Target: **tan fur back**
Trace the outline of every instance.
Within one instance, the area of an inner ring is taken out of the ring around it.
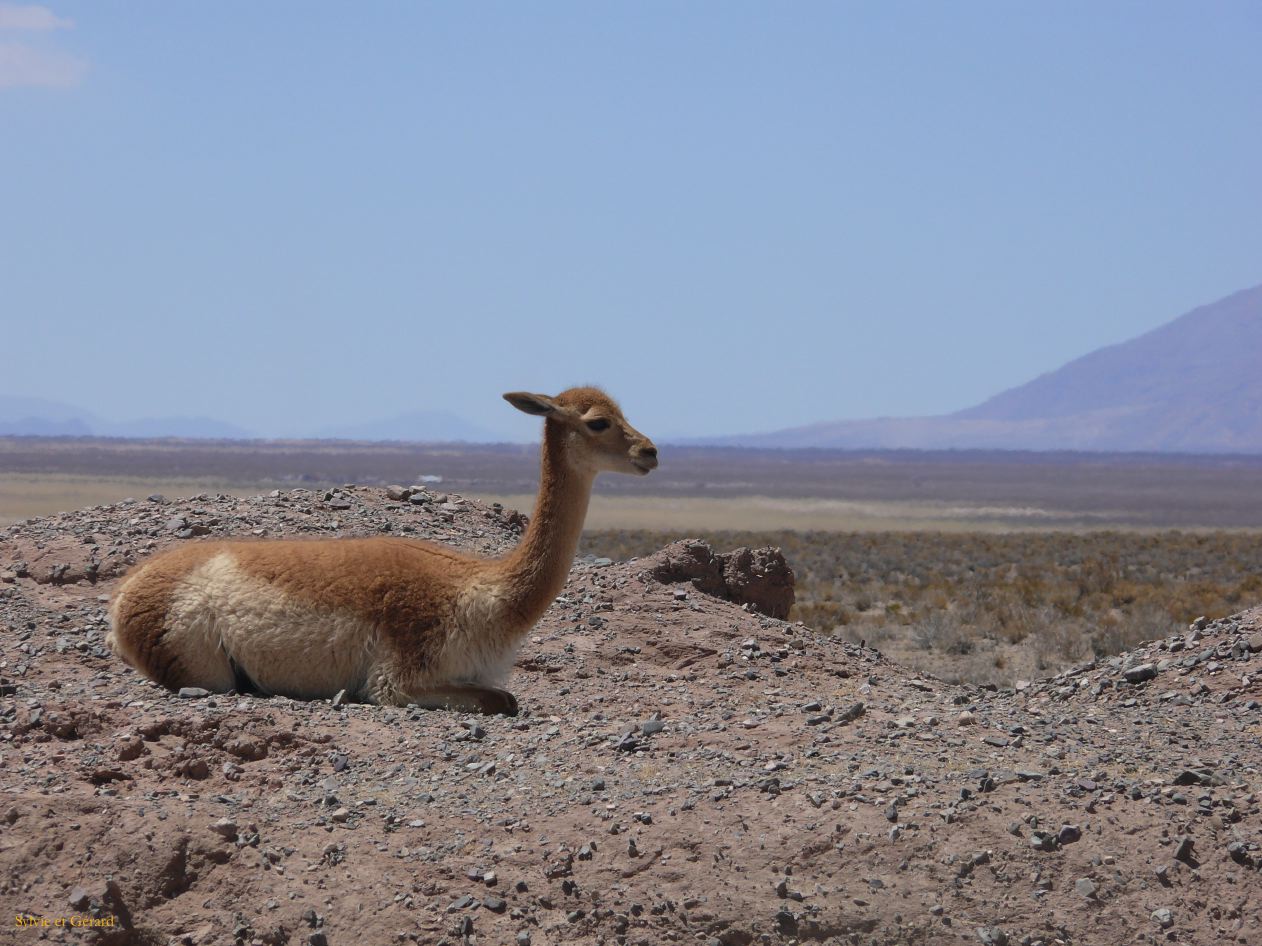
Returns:
[[[113,628],[106,640],[113,650],[146,675],[167,687],[198,686],[221,690],[232,687],[231,657],[262,690],[295,696],[327,696],[345,687],[392,685],[390,680],[355,679],[360,667],[370,667],[377,645],[389,649],[393,676],[423,678],[436,667],[452,628],[460,626],[460,591],[488,564],[418,540],[385,537],[363,539],[209,542],[173,549],[135,567],[125,578],[112,605]]]

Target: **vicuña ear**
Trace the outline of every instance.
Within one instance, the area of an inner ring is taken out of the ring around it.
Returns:
[[[553,413],[560,408],[553,399],[544,395],[525,392],[511,392],[503,394],[503,398],[519,410],[531,415],[545,416]]]

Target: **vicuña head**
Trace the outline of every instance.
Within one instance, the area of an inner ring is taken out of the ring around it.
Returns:
[[[150,678],[171,689],[197,686],[211,691],[248,690],[303,699],[330,698],[343,689],[354,698],[377,703],[516,714],[516,699],[497,685],[508,675],[518,646],[564,586],[579,540],[594,478],[600,470],[645,475],[658,464],[655,444],[628,423],[617,404],[599,389],[580,386],[553,397],[522,392],[503,395],[518,410],[545,417],[540,488],[530,525],[516,549],[501,559],[481,559],[422,541],[395,537],[194,543],[164,552],[135,567],[123,581],[111,604],[112,628],[106,640],[113,651]]]

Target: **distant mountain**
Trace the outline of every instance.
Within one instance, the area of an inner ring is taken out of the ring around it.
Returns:
[[[1156,329],[1121,344],[1101,348],[1025,384],[1003,392],[974,407],[953,414],[929,417],[830,422],[761,434],[724,438],[721,443],[770,447],[895,448],[934,449],[975,448],[1000,449],[1233,453],[1262,453],[1262,285],[1196,309]]]
[[[0,395],[0,435],[77,436],[92,434],[94,425],[100,421],[86,411],[64,403],[42,399]]]
[[[217,419],[195,416],[171,416],[119,422],[105,420],[82,408],[61,402],[43,399],[0,395],[0,435],[47,436],[93,436],[139,438],[158,438],[251,439],[260,436],[255,432]],[[452,413],[437,411],[416,411],[381,420],[311,431],[290,431],[289,436],[376,441],[450,442],[504,442],[510,438],[472,423]]]
[[[316,434],[322,438],[328,438],[373,441],[455,442],[503,442],[505,437],[478,426],[453,413],[438,411],[415,411],[376,421],[329,428]]]
[[[135,438],[157,438],[170,437],[216,439],[254,439],[258,434],[235,425],[215,419],[197,416],[172,416],[174,417],[151,418],[119,423],[101,423],[94,432],[103,436],[111,436]]]
[[[61,402],[43,399],[0,395],[0,435],[43,436],[94,436],[148,438],[175,437],[228,439],[247,439],[258,435],[240,427],[210,418],[177,416],[121,422],[107,421],[82,408]]]

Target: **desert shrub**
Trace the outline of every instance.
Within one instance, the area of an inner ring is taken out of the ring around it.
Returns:
[[[1071,620],[1049,621],[1030,637],[1035,660],[1035,667],[1041,671],[1055,672],[1062,668],[1084,662],[1094,655],[1092,635],[1089,629],[1080,622]]]
[[[1181,628],[1187,622],[1174,620],[1166,609],[1152,604],[1126,611],[1115,611],[1103,616],[1095,627],[1091,642],[1094,655],[1098,657],[1107,657],[1137,646],[1143,641],[1169,636]]]
[[[976,631],[965,628],[955,614],[942,610],[935,610],[912,627],[910,636],[913,643],[918,649],[956,655],[966,655],[974,651]]]
[[[860,644],[880,650],[886,648],[896,635],[896,628],[889,625],[879,624],[852,624],[837,628],[835,634],[842,639],[855,644]]]

